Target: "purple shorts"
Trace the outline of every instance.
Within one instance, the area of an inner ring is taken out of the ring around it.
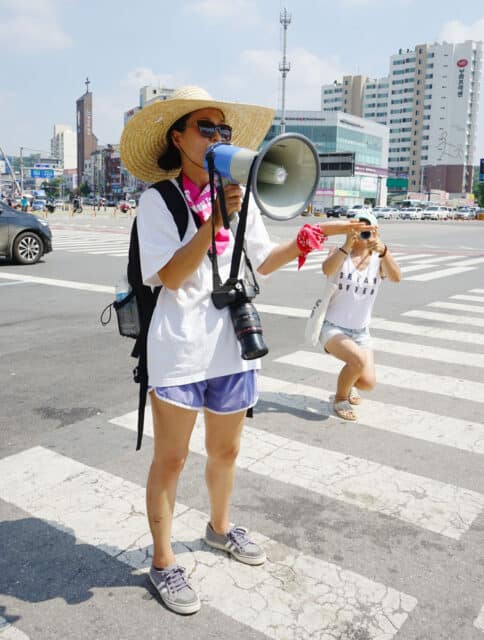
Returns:
[[[213,378],[206,380],[177,386],[159,387],[154,388],[157,398],[166,402],[188,409],[198,410],[205,409],[217,414],[229,414],[236,413],[254,406],[258,400],[257,387],[257,373],[254,369],[245,372]]]

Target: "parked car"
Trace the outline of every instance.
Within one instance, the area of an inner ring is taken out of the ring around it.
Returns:
[[[421,220],[422,218],[422,209],[417,207],[408,207],[406,208],[401,210],[400,213],[400,218],[402,219],[417,220]]]
[[[34,199],[31,204],[32,210],[35,211],[44,211],[46,206],[46,201],[44,200],[38,199]]]
[[[397,209],[390,207],[376,207],[373,209],[373,213],[378,220],[380,218],[385,219],[395,219],[399,217],[399,212]]]
[[[372,210],[370,206],[368,205],[355,205],[349,209],[348,210],[346,214],[347,217],[350,218],[354,217],[356,214],[361,213],[365,210],[371,212]]]
[[[449,212],[447,207],[438,205],[432,205],[425,208],[422,212],[422,219],[439,220],[447,219],[449,216]]]
[[[334,217],[338,218],[341,216],[346,216],[347,214],[348,208],[344,206],[336,205],[337,206],[329,207],[326,211],[326,216],[329,217]]]
[[[52,251],[52,235],[48,221],[31,214],[19,211],[0,202],[0,256],[21,264],[35,264],[43,255]]]
[[[456,220],[457,219],[463,220],[474,219],[476,216],[476,209],[473,207],[459,207],[455,212],[454,216]]]

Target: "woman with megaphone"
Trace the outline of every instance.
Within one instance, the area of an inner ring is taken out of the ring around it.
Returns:
[[[199,411],[204,411],[207,460],[205,476],[210,502],[210,519],[206,526],[205,541],[211,547],[223,550],[240,562],[251,565],[260,565],[267,559],[264,549],[252,540],[245,528],[230,524],[229,509],[235,474],[235,468],[246,411],[257,402],[256,372],[260,367],[260,358],[245,359],[236,336],[229,306],[216,306],[213,301],[213,258],[217,261],[221,282],[225,283],[230,273],[234,241],[232,232],[223,226],[222,193],[215,199],[210,187],[205,158],[208,147],[217,142],[233,143],[242,149],[257,150],[272,123],[274,110],[264,107],[217,101],[199,87],[184,87],[177,90],[167,99],[147,105],[127,123],[121,138],[121,154],[124,165],[136,177],[152,185],[140,198],[137,219],[143,284],[154,287],[163,285],[152,316],[147,339],[148,374],[154,429],[154,451],[147,484],[147,513],[153,540],[153,559],[149,575],[167,608],[186,615],[198,611],[201,602],[183,570],[177,563],[170,543],[178,479],[188,454],[190,437]],[[297,257],[301,265],[309,251],[321,248],[326,236],[362,229],[366,223],[343,221],[304,226],[293,240],[280,245],[271,242],[257,206],[250,200],[247,215],[246,253],[256,273],[266,276]],[[244,194],[239,184],[226,184],[222,190],[227,215],[241,211]],[[169,206],[156,186],[168,180],[176,190]],[[184,221],[184,233],[179,232],[180,215]]]

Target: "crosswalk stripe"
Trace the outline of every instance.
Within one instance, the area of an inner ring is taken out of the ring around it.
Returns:
[[[428,272],[430,273],[415,275],[404,279],[406,280],[424,282],[460,274],[473,270],[473,267],[455,267],[434,271]]]
[[[484,294],[484,289],[480,289],[479,288],[475,289],[469,290],[469,293],[474,294],[472,293],[480,294]]]
[[[483,605],[479,612],[478,616],[477,617],[474,622],[474,627],[475,627],[479,630],[484,632],[484,605]]]
[[[420,259],[432,257],[432,254],[428,254],[425,253],[421,254],[406,254],[399,257],[398,258],[398,262],[400,263],[406,261],[412,261]]]
[[[427,337],[444,340],[455,341],[472,344],[484,344],[484,336],[478,333],[464,332],[453,330],[418,324],[417,325],[388,320],[377,317],[372,317],[370,328],[405,334]],[[257,303],[257,310],[261,313],[280,316],[307,319],[310,313],[310,309],[299,308]],[[303,333],[301,331],[301,341],[303,337]]]
[[[448,262],[452,260],[456,260],[462,257],[458,255],[448,255],[444,256],[436,256],[428,258],[416,260],[420,264],[426,264],[431,266],[438,263],[443,262]]]
[[[176,507],[173,530],[174,548],[180,563],[186,567],[192,583],[207,604],[241,623],[274,639],[286,637],[289,628],[293,638],[307,638],[309,630],[321,638],[342,638],[349,628],[360,637],[370,640],[392,640],[418,602],[415,598],[336,565],[305,554],[257,533],[251,533],[253,539],[263,546],[269,559],[265,565],[255,568],[228,560],[227,553],[210,550],[200,539],[208,518],[206,514],[178,503]],[[41,447],[35,447],[0,461],[0,489],[5,500],[83,542],[94,546],[137,570],[149,566],[151,539],[147,530],[144,489],[140,486],[105,471],[93,468]],[[268,600],[278,606],[268,607]]]
[[[0,616],[0,640],[29,640],[29,636],[10,624],[4,617]]]
[[[458,266],[473,266],[484,263],[484,257],[478,257],[476,258],[471,258],[464,260],[462,260],[458,262]]]
[[[470,401],[478,403],[484,403],[484,383],[455,378],[450,376],[443,376],[382,365],[376,365],[377,378],[384,384],[421,392],[427,392]],[[342,366],[340,362],[331,357],[317,353],[304,351],[298,351],[276,359],[276,362],[302,367],[327,373],[338,375]]]
[[[435,302],[430,303],[426,306],[431,307],[445,309],[459,311],[467,311],[471,313],[484,313],[484,306],[480,306],[464,304],[448,302],[435,301]]]
[[[347,454],[309,445],[247,426],[245,426],[237,467],[286,484],[303,488],[323,496],[364,509],[389,516],[453,539],[459,539],[468,529],[484,507],[484,495]],[[191,436],[190,451],[205,456],[204,429],[196,428]],[[114,424],[136,431],[137,413],[133,412],[109,421]],[[151,415],[147,414],[146,434],[153,435]],[[197,427],[204,422],[199,415]]]
[[[451,296],[450,295],[450,299],[463,300],[463,301],[476,302],[480,302],[484,303],[484,296],[479,296],[465,295],[463,294],[459,295],[460,294]]]
[[[448,323],[453,323],[458,324],[464,327],[467,326],[484,327],[484,319],[458,315],[440,313],[429,311],[411,310],[402,313],[402,315],[407,317],[418,318]]]
[[[401,272],[405,274],[410,273],[421,270],[420,271],[430,268],[428,267],[432,265],[416,263],[418,264],[409,265],[401,267]]]
[[[476,353],[472,353],[412,343],[388,340],[379,338],[372,338],[373,344],[375,350],[405,356],[425,359],[452,364],[457,364],[475,367],[484,368],[484,354]]]
[[[408,408],[398,405],[371,400],[365,397],[364,402],[357,408],[359,424],[363,424],[371,428],[478,454],[484,455],[484,424],[443,416],[427,411]],[[333,415],[331,405],[335,392],[316,387],[277,379],[265,376],[258,376],[258,388],[264,401],[307,412],[318,413],[321,417]],[[315,405],[312,401],[319,401]]]
[[[17,280],[29,283],[35,283],[72,289],[89,291],[103,293],[114,293],[114,287],[110,286],[100,285],[82,282],[64,280],[27,275],[23,275],[12,273],[2,272],[0,274],[0,278],[10,280]]]
[[[384,318],[372,317],[370,328],[375,329],[412,335],[425,337],[442,340],[448,340],[454,342],[460,342],[475,345],[484,345],[484,335],[468,331],[461,331],[419,324],[411,324],[383,319]]]

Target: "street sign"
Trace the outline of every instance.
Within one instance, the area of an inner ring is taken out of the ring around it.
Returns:
[[[54,170],[52,169],[32,169],[30,170],[31,178],[53,178],[54,176]]]
[[[388,189],[394,191],[407,191],[408,187],[408,178],[387,178],[386,183]]]
[[[484,182],[484,158],[481,158],[480,161],[480,180],[479,180],[481,183]]]

